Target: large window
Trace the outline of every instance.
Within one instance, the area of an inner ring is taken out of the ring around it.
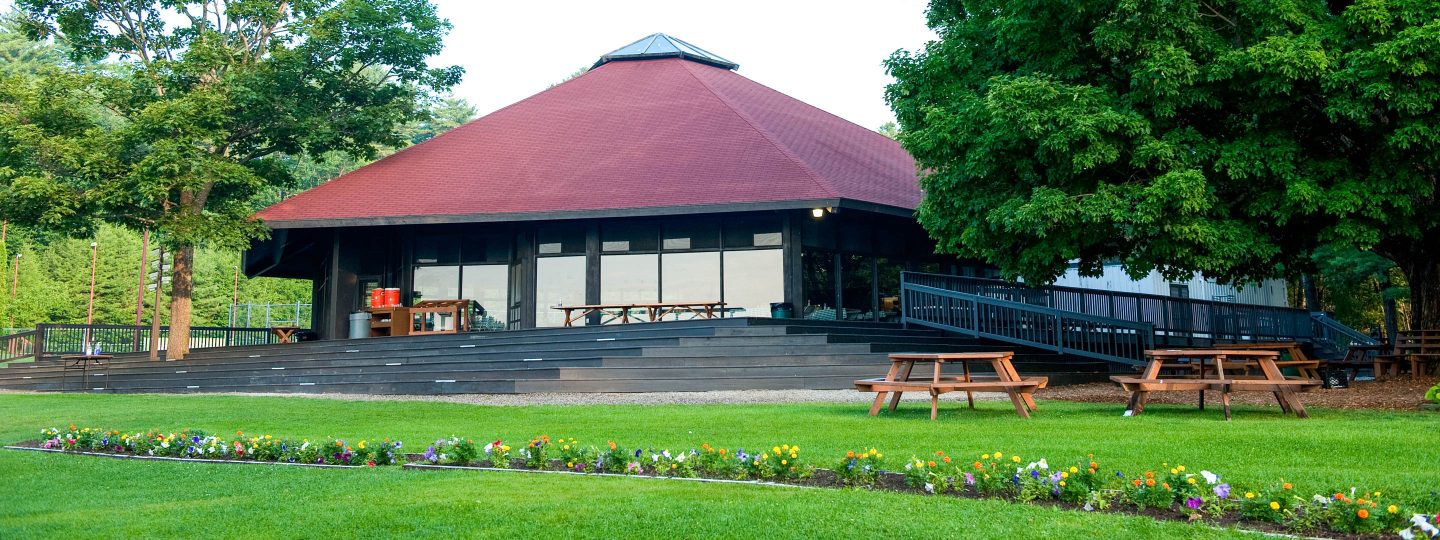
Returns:
[[[770,303],[784,302],[783,269],[783,250],[777,249],[730,251],[724,252],[724,291],[727,308],[739,308],[744,310],[735,312],[733,316],[752,317],[768,317],[770,313]]]
[[[720,273],[720,251],[704,252],[666,253],[661,255],[661,279],[662,287],[661,296],[664,302],[701,302],[716,301],[721,298]]]
[[[411,304],[425,300],[459,299],[460,266],[446,266],[422,266],[414,268]]]
[[[624,255],[603,255],[601,259],[600,277],[601,303],[611,304],[620,303],[650,303],[658,300],[659,286],[659,267],[657,254],[628,254]]]
[[[477,329],[486,330],[504,329],[508,312],[509,265],[501,264],[491,264],[487,265],[469,265],[462,267],[460,294],[460,298],[478,302],[483,313],[474,324]]]
[[[567,256],[563,257],[544,257],[537,259],[536,274],[536,322],[539,327],[563,326],[565,317],[562,312],[553,308],[558,305],[571,305],[584,304],[586,284],[585,280],[586,260],[585,256]]]
[[[837,313],[838,301],[836,294],[836,273],[835,264],[836,254],[830,251],[806,249],[802,253],[802,280],[805,291],[806,306],[798,315],[808,319],[835,320],[841,316]]]

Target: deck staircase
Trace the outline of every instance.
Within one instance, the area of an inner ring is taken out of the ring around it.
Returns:
[[[907,326],[930,328],[1010,345],[1050,351],[1063,356],[1105,361],[1119,368],[1142,365],[1146,349],[1218,347],[1228,343],[1308,342],[1317,358],[1340,358],[1351,344],[1374,344],[1375,340],[1326,316],[1299,309],[1055,286],[1035,287],[998,280],[907,272],[901,278],[902,320]]]
[[[735,318],[725,319],[472,333],[468,334],[323,341],[196,350],[185,361],[152,363],[142,355],[117,355],[107,370],[91,371],[88,391],[131,392],[250,392],[406,394],[688,391],[744,389],[846,389],[856,379],[883,375],[889,364],[886,353],[996,350],[980,340],[927,329],[903,329],[899,324]],[[64,373],[59,360],[43,360],[0,368],[0,389],[52,391],[81,389],[79,372]],[[1104,362],[1075,364],[1047,351],[1022,347],[1017,349],[1017,367],[1026,373],[1047,374],[1057,379],[1088,380],[1103,375]]]

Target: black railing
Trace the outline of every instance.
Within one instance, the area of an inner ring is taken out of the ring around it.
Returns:
[[[949,290],[910,282],[911,273],[904,273],[901,280],[901,305],[902,321],[954,332],[1108,361],[1138,365],[1143,362],[1145,351],[1153,348],[1154,328],[1148,324],[1070,312],[1026,303]]]
[[[1378,345],[1378,340],[1343,324],[1323,313],[1311,313],[1312,325],[1312,344],[1318,356],[1330,358],[1341,358],[1346,354],[1350,346]]]
[[[98,345],[102,353],[111,354],[150,352],[151,326],[60,324],[40,324],[32,333],[32,345],[29,356],[40,358],[82,353]],[[190,345],[191,349],[218,347],[268,344],[278,342],[268,328],[193,327],[190,330]],[[163,351],[168,344],[169,326],[161,326],[158,346]]]
[[[999,280],[906,272],[906,280],[912,283],[1000,300],[1050,308],[1068,312],[1148,324],[1154,328],[1155,342],[1163,346],[1197,347],[1247,341],[1287,341],[1310,340],[1313,334],[1311,313],[1301,309],[1210,301],[1155,295],[1052,286],[1035,287]]]

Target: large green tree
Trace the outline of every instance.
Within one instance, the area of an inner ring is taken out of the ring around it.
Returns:
[[[896,81],[886,92],[902,128],[900,139],[920,164],[926,197],[917,214],[943,251],[988,259],[1010,276],[1048,283],[1076,259],[1083,273],[1097,273],[1105,261],[1118,260],[1133,274],[1156,269],[1173,278],[1196,271],[1225,280],[1243,281],[1313,271],[1313,252],[1325,245],[1373,251],[1397,263],[1410,285],[1413,325],[1440,328],[1440,204],[1436,200],[1440,153],[1440,2],[1429,0],[1296,1],[1240,0],[1179,0],[1163,2],[1120,0],[933,0],[927,20],[940,37],[917,52],[898,52],[886,62]]]
[[[113,74],[57,74],[35,84],[10,83],[10,109],[44,114],[0,114],[0,131],[7,131],[18,145],[51,148],[50,159],[33,159],[23,167],[0,168],[0,195],[7,199],[3,217],[75,230],[93,229],[97,220],[152,231],[175,252],[168,357],[183,358],[188,352],[195,245],[238,248],[265,234],[264,226],[251,218],[251,201],[269,187],[293,184],[294,178],[282,155],[321,154],[335,149],[366,157],[379,146],[398,146],[406,142],[396,127],[425,118],[426,97],[456,84],[462,72],[458,67],[430,68],[425,60],[439,52],[449,27],[427,0],[140,0],[136,1],[16,0],[31,38],[63,38],[75,60],[113,58],[127,68]],[[58,107],[54,104],[94,97],[119,121],[110,126],[81,109]]]

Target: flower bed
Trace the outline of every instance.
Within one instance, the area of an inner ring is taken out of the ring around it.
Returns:
[[[1071,461],[1030,460],[998,451],[962,458],[940,451],[924,457],[913,456],[898,463],[898,470],[887,470],[885,454],[874,447],[851,450],[821,469],[791,443],[747,450],[701,444],[698,448],[676,450],[646,447],[628,448],[614,441],[588,446],[575,439],[539,436],[513,446],[500,439],[483,442],[454,436],[435,440],[420,453],[402,454],[400,441],[347,443],[339,438],[313,442],[243,435],[225,439],[196,430],[163,433],[156,431],[129,433],[71,426],[69,430],[47,429],[33,447],[74,452],[95,452],[125,455],[339,465],[389,465],[405,461],[433,466],[470,467],[738,481],[758,481],[797,485],[886,489],[940,496],[1005,499],[1013,502],[1054,505],[1086,511],[1134,512],[1160,519],[1185,520],[1334,537],[1397,535],[1406,538],[1440,538],[1440,519],[1434,508],[1412,509],[1385,498],[1381,492],[1348,488],[1307,492],[1284,480],[1268,485],[1251,486],[1233,485],[1214,472],[1161,463],[1157,469],[1130,473],[1106,470],[1094,455]]]
[[[31,446],[40,449],[136,456],[351,466],[376,466],[397,464],[400,460],[401,442],[388,439],[374,443],[364,440],[351,444],[342,439],[330,439],[315,441],[274,438],[270,435],[246,435],[238,430],[233,438],[224,438],[194,429],[166,432],[155,430],[136,432],[90,428],[77,428],[72,424],[68,430],[50,428],[41,430],[42,439]]]

